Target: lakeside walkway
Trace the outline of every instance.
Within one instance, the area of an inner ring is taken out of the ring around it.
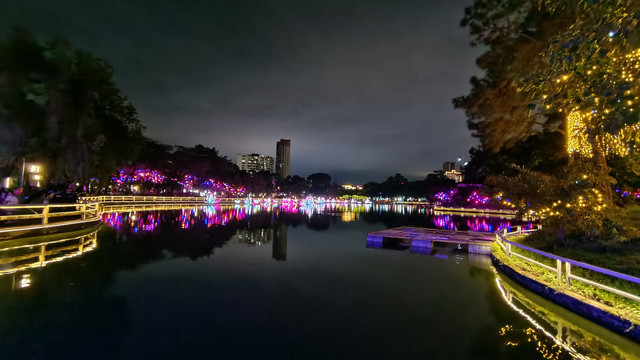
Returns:
[[[98,203],[77,203],[75,204],[5,205],[0,206],[0,240],[39,236],[73,231],[96,226],[100,224],[101,220],[101,215]]]
[[[537,294],[562,306],[569,310],[606,328],[640,343],[640,326],[638,322],[637,311],[640,307],[640,278],[607,269],[542,251],[508,240],[512,236],[519,236],[536,230],[525,230],[517,226],[515,231],[509,232],[505,229],[495,233],[497,246],[491,254],[494,266],[500,271],[521,285]],[[597,291],[603,291],[610,294],[606,297],[598,296]],[[532,265],[540,271],[532,273],[528,268]],[[635,323],[629,319],[636,318]],[[628,318],[621,314],[628,314]]]

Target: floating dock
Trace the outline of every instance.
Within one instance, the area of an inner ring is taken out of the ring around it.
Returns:
[[[482,254],[491,254],[491,246],[494,240],[492,234],[466,231],[455,231],[436,229],[409,227],[399,227],[396,228],[373,232],[367,234],[367,247],[378,248],[382,249],[391,240],[399,240],[411,246],[411,252],[426,253],[430,252],[434,243],[449,243],[461,245],[468,245],[468,249],[469,253]]]

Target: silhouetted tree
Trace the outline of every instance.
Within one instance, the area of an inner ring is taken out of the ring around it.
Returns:
[[[281,192],[289,196],[293,196],[302,197],[308,195],[309,187],[308,180],[297,175],[293,175],[281,180],[278,183]]]
[[[93,176],[105,178],[119,167],[134,158],[141,143],[143,130],[134,107],[115,85],[111,67],[104,61],[82,50],[76,49],[64,39],[56,39],[44,44],[37,40],[34,35],[24,30],[14,30],[4,39],[0,40],[0,125],[3,129],[0,133],[0,170],[3,176],[8,176],[20,158],[43,163],[48,179],[58,182],[69,182],[84,181]]]
[[[333,187],[331,181],[331,176],[325,173],[315,173],[308,176],[307,179],[310,184],[310,193],[315,196],[331,196],[333,192]]]

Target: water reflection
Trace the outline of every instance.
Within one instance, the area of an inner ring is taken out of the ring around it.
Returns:
[[[238,240],[238,242],[250,245],[260,245],[269,243],[272,239],[272,231],[269,229],[259,229],[251,230],[243,228],[237,230],[236,236]]]
[[[274,241],[272,251],[272,258],[278,261],[286,261],[287,257],[287,249],[288,225],[280,223],[276,225],[273,229],[273,235]]]
[[[298,223],[306,223],[311,229],[324,230],[329,228],[332,221],[353,222],[363,217],[366,222],[374,223],[383,222],[389,227],[406,226],[418,226],[463,231],[493,232],[499,228],[510,228],[516,225],[528,225],[513,219],[507,219],[504,215],[496,216],[481,214],[456,214],[434,213],[427,208],[408,205],[383,204],[379,205],[363,204],[348,204],[324,203],[312,205],[300,205],[296,203],[285,203],[280,205],[272,204],[245,206],[202,206],[190,207],[180,206],[173,209],[181,211],[173,221],[178,221],[182,230],[194,226],[196,222],[202,222],[208,227],[226,225],[231,222],[248,220],[250,216],[265,212],[271,213],[276,217],[282,214],[294,214],[303,215],[307,218],[298,218]],[[153,232],[162,221],[167,221],[166,205],[159,205],[158,210],[144,206],[129,206],[125,209],[111,208],[109,212],[103,213],[103,221],[111,227],[124,232]]]
[[[531,226],[531,223],[524,223],[515,219],[507,220],[501,216],[497,216],[473,214],[440,214],[442,213],[433,216],[433,220],[435,227],[447,230],[460,231],[493,232],[504,227],[510,230],[512,226],[520,225]]]
[[[433,226],[434,216],[427,209],[387,206],[389,213],[375,207],[340,207],[328,205],[317,207],[292,206],[175,208],[170,210],[132,209],[104,215],[106,225],[96,236],[94,232],[84,241],[54,243],[52,239],[45,246],[45,264],[74,253],[87,254],[37,271],[16,271],[0,278],[0,358],[90,358],[94,359],[147,358],[200,358],[214,347],[219,358],[435,358],[519,359],[534,358],[562,359],[571,355],[553,340],[557,335],[580,354],[596,354],[604,358],[634,358],[635,348],[616,342],[572,318],[560,321],[551,306],[542,305],[540,310],[520,299],[518,291],[498,290],[486,257],[447,247],[434,246],[435,258],[396,252],[388,254],[362,248],[363,234],[390,226]],[[28,258],[36,264],[42,242],[33,242],[12,260],[3,261],[4,271]],[[236,334],[264,334],[249,338],[253,346],[246,346],[247,339]],[[602,341],[595,350],[581,343]],[[530,322],[529,317],[542,327],[551,337]],[[523,316],[513,306],[522,310],[529,318]],[[474,222],[474,217],[460,220]]]
[[[122,212],[104,213],[102,219],[105,224],[123,233],[153,232],[159,225],[162,222],[170,221],[179,223],[180,228],[184,229],[188,229],[193,226],[197,222],[202,222],[206,227],[219,226],[223,226],[232,221],[244,220],[247,216],[247,209],[244,207],[231,207],[221,208],[218,206],[198,206],[179,209],[179,212],[162,210],[154,210],[150,211],[145,209],[138,210],[134,207],[126,212]],[[261,209],[249,208],[250,213],[258,213]],[[175,218],[169,219],[172,215]]]
[[[495,282],[504,301],[519,315],[528,322],[530,326],[526,328],[518,329],[511,325],[505,325],[499,330],[499,335],[504,337],[507,346],[517,347],[525,344],[532,343],[536,346],[536,350],[546,359],[559,359],[563,353],[577,359],[623,359],[636,360],[640,359],[640,345],[618,335],[608,331],[523,289],[506,278],[496,274]]]
[[[80,256],[88,252],[95,250],[97,246],[97,228],[91,232],[75,236],[60,238],[60,236],[52,237],[43,237],[10,241],[0,242],[0,276],[37,268],[42,268],[53,263]],[[22,276],[16,285],[20,288],[30,287],[31,283],[30,276]]]
[[[355,222],[361,220],[370,223],[383,223],[389,228],[401,226],[414,226],[446,229],[450,230],[490,232],[500,227],[509,228],[515,224],[516,220],[506,220],[502,217],[480,216],[473,214],[466,216],[458,214],[444,214],[434,215],[428,208],[406,205],[337,204],[329,203],[302,205],[295,203],[278,204],[261,204],[250,206],[179,206],[167,211],[166,205],[159,205],[159,210],[149,209],[149,205],[129,206],[125,209],[113,208],[103,214],[103,222],[124,237],[137,234],[162,232],[162,229],[181,229],[186,230],[197,229],[206,233],[206,229],[218,229],[225,228],[228,237],[215,236],[222,241],[217,246],[221,246],[235,234],[239,242],[252,246],[271,244],[273,260],[286,261],[288,226],[305,225],[312,230],[326,231],[335,223]],[[455,255],[434,247],[427,252],[437,257],[457,259]],[[204,246],[205,253],[190,257],[208,256],[213,253],[213,246]],[[407,247],[397,246],[402,250]]]

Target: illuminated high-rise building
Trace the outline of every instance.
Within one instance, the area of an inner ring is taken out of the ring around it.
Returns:
[[[273,157],[259,154],[237,154],[237,165],[241,170],[248,171],[266,171],[270,172],[270,173],[274,171],[274,161]]]
[[[460,166],[459,162],[451,161],[447,161],[443,163],[443,171],[446,172],[454,170],[456,171],[460,171]]]
[[[282,139],[277,142],[276,153],[276,173],[282,178],[287,178],[290,174],[290,139]]]

